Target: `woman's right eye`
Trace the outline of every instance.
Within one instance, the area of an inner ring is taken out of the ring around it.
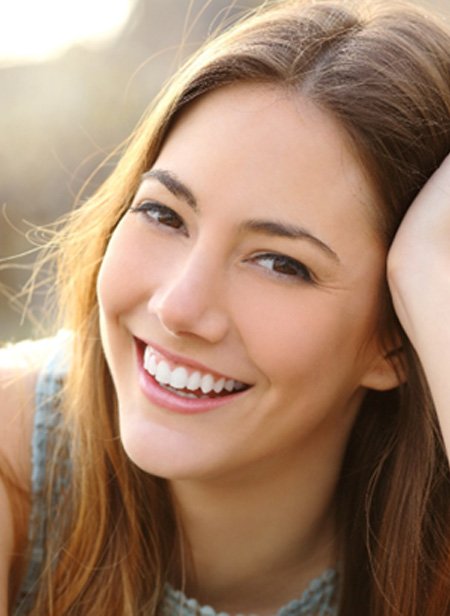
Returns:
[[[143,212],[150,220],[150,221],[163,226],[170,227],[177,230],[181,230],[187,233],[184,221],[174,210],[158,202],[150,200],[146,200],[130,208],[130,212]]]

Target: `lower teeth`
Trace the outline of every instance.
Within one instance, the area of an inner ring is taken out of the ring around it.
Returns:
[[[198,399],[209,398],[208,394],[197,395],[191,392],[188,392],[181,390],[176,389],[168,385],[165,385],[160,383],[160,386],[169,391],[181,397],[192,399]]]

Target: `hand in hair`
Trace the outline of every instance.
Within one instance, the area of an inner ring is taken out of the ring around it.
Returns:
[[[441,423],[441,427],[448,452],[450,453],[450,323],[449,315],[450,307],[450,154],[426,184],[410,207],[397,233],[388,256],[388,279],[396,312],[404,329],[414,346],[422,362]]]

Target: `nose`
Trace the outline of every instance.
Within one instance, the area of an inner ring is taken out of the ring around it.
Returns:
[[[178,259],[166,274],[166,280],[160,280],[160,284],[154,289],[148,303],[148,310],[157,316],[164,329],[172,335],[179,336],[192,335],[212,343],[216,343],[225,337],[229,326],[229,320],[223,299],[224,295],[222,286],[224,277],[219,264],[214,265],[210,253],[206,250],[192,250],[187,260]]]

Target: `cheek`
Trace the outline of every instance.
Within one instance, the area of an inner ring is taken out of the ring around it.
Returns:
[[[143,278],[143,265],[144,259],[141,253],[140,246],[130,228],[122,221],[118,226],[111,237],[100,268],[97,283],[97,295],[101,311],[108,315],[116,315],[125,310],[142,294]]]
[[[97,294],[100,307],[105,313],[113,315],[131,309],[141,303],[148,302],[154,291],[172,277],[178,265],[183,262],[183,256],[170,239],[149,233],[148,229],[136,219],[134,213],[124,217],[112,235],[101,265],[97,282]]]
[[[324,383],[339,379],[345,384],[354,382],[365,367],[365,350],[374,336],[377,302],[360,301],[360,295],[355,295],[357,302],[352,303],[352,299],[343,294],[334,295],[305,287],[286,302],[286,294],[267,293],[257,301],[245,293],[240,294],[240,327],[249,354],[259,369],[269,381],[285,386],[300,386],[300,380],[311,382],[320,380]]]

